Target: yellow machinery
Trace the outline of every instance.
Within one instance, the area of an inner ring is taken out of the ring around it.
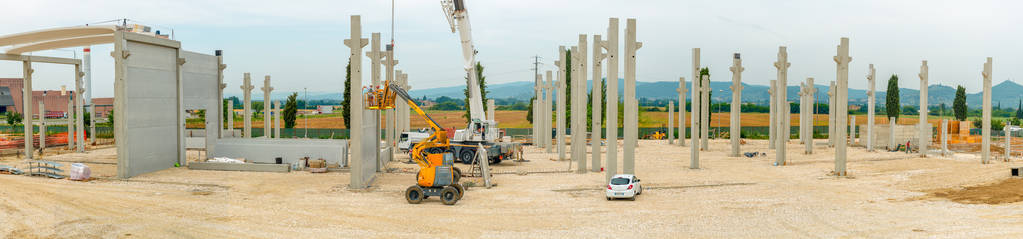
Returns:
[[[376,110],[394,108],[396,96],[401,96],[414,111],[423,117],[433,130],[432,134],[415,145],[410,151],[410,156],[421,168],[416,177],[417,183],[406,190],[405,196],[408,203],[417,204],[431,196],[438,196],[445,205],[453,205],[463,196],[464,188],[458,183],[461,176],[461,170],[453,166],[454,156],[446,131],[440,126],[414,102],[405,90],[395,85],[385,85],[384,89],[372,90],[366,94],[367,108]]]

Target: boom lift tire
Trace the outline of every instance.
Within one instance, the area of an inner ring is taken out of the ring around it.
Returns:
[[[451,186],[446,186],[441,190],[440,197],[441,201],[446,205],[454,205],[460,199],[458,190],[455,187]]]
[[[464,194],[464,187],[457,183],[456,183],[452,185],[452,186],[457,189],[459,193],[458,196],[459,200],[461,199]]]
[[[425,194],[422,188],[416,185],[412,186],[410,186],[406,191],[405,193],[406,199],[410,204],[419,204],[425,198]]]
[[[462,177],[462,173],[460,169],[456,167],[452,167],[453,175],[452,173],[453,177],[452,183],[457,184],[460,182],[460,178]],[[418,174],[417,177],[418,179]]]

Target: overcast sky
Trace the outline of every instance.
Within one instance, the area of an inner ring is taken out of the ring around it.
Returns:
[[[836,78],[834,57],[840,37],[851,38],[850,88],[865,88],[868,64],[876,65],[878,77],[877,88],[882,90],[889,75],[899,74],[901,87],[919,88],[920,61],[929,60],[931,84],[964,85],[969,93],[980,91],[984,58],[994,57],[993,84],[1023,77],[1023,30],[1020,26],[1023,1],[895,1],[873,0],[849,1],[704,1],[516,0],[466,0],[472,23],[474,40],[490,84],[533,80],[532,55],[543,57],[543,70],[551,70],[559,45],[577,45],[579,34],[605,34],[609,17],[621,18],[620,31],[625,31],[625,18],[637,18],[637,38],[644,44],[637,54],[638,81],[677,81],[679,76],[691,76],[691,48],[702,48],[702,64],[710,68],[713,81],[729,81],[732,53],[742,53],[744,83],[765,85],[777,75],[773,66],[779,46],[789,47],[789,86],[813,76],[819,85]],[[185,50],[211,54],[217,48],[225,51],[227,94],[238,93],[243,72],[251,72],[256,80],[269,73],[277,91],[341,92],[348,49],[341,41],[349,36],[349,15],[362,15],[364,38],[381,31],[385,43],[391,38],[391,1],[320,0],[316,1],[191,0],[75,1],[36,0],[4,2],[0,22],[0,35],[126,18],[162,29],[172,29]],[[397,68],[406,72],[414,89],[464,85],[459,39],[451,32],[437,0],[395,0],[395,33]],[[93,65],[94,97],[112,97],[113,62],[109,46],[94,46]],[[34,89],[55,89],[73,83],[71,67],[37,63]],[[0,61],[0,77],[21,77],[21,63]],[[42,55],[70,57],[79,49],[36,53]],[[363,80],[369,82],[368,66]]]

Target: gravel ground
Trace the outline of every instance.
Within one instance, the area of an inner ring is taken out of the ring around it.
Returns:
[[[603,196],[603,173],[565,173],[571,162],[553,160],[558,154],[544,154],[539,148],[526,147],[525,162],[506,161],[494,166],[496,187],[492,188],[472,187],[458,204],[446,207],[433,197],[418,205],[407,204],[401,194],[412,182],[415,165],[391,162],[392,173],[380,173],[370,190],[347,190],[349,174],[341,172],[314,174],[305,172],[277,173],[196,171],[180,168],[169,169],[125,180],[114,179],[116,164],[114,148],[96,150],[88,153],[47,156],[48,160],[89,162],[97,180],[82,182],[0,174],[0,237],[13,238],[95,237],[194,238],[407,238],[411,237],[502,238],[914,238],[949,237],[1023,238],[1023,202],[962,204],[933,194],[1007,180],[1009,168],[1023,166],[1020,162],[997,162],[983,166],[973,154],[921,158],[903,153],[867,152],[861,148],[849,149],[849,177],[827,176],[833,168],[833,150],[818,145],[815,154],[805,155],[794,139],[788,146],[790,166],[773,167],[774,154],[763,140],[751,140],[742,150],[769,152],[767,157],[728,158],[728,140],[712,140],[709,151],[701,153],[701,169],[689,170],[689,147],[668,146],[664,141],[641,140],[637,153],[636,172],[648,189],[634,201],[606,201]],[[5,159],[0,164],[20,164],[15,159]]]

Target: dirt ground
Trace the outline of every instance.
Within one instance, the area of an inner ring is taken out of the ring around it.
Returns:
[[[398,162],[389,163],[392,173],[380,173],[369,190],[348,190],[349,173],[340,172],[313,174],[305,172],[275,173],[203,171],[175,168],[146,174],[126,180],[115,179],[116,165],[115,148],[51,156],[46,159],[64,162],[85,161],[99,179],[82,182],[0,174],[0,238],[126,238],[135,237],[152,238],[436,238],[442,236],[460,238],[922,238],[930,237],[1023,238],[1023,206],[1018,197],[997,201],[975,199],[1023,192],[1023,182],[1010,179],[1009,168],[1023,166],[1021,161],[981,164],[978,155],[970,154],[922,158],[904,153],[868,152],[861,148],[849,149],[849,177],[827,176],[833,168],[833,150],[821,145],[812,156],[802,154],[802,146],[794,140],[788,146],[789,166],[772,166],[775,155],[763,140],[751,140],[742,150],[768,152],[767,156],[751,158],[728,158],[728,140],[712,140],[709,151],[701,152],[701,169],[688,169],[690,148],[668,145],[664,141],[642,140],[637,150],[636,171],[647,189],[634,201],[606,201],[603,195],[604,174],[564,172],[575,165],[570,161],[555,161],[556,154],[547,154],[535,147],[525,147],[526,162],[506,161],[494,166],[496,188],[470,187],[459,204],[447,207],[432,197],[418,205],[407,204],[401,194],[413,181],[415,165]],[[19,160],[7,157],[0,164],[22,166]],[[994,189],[995,194],[982,193],[977,187]]]

